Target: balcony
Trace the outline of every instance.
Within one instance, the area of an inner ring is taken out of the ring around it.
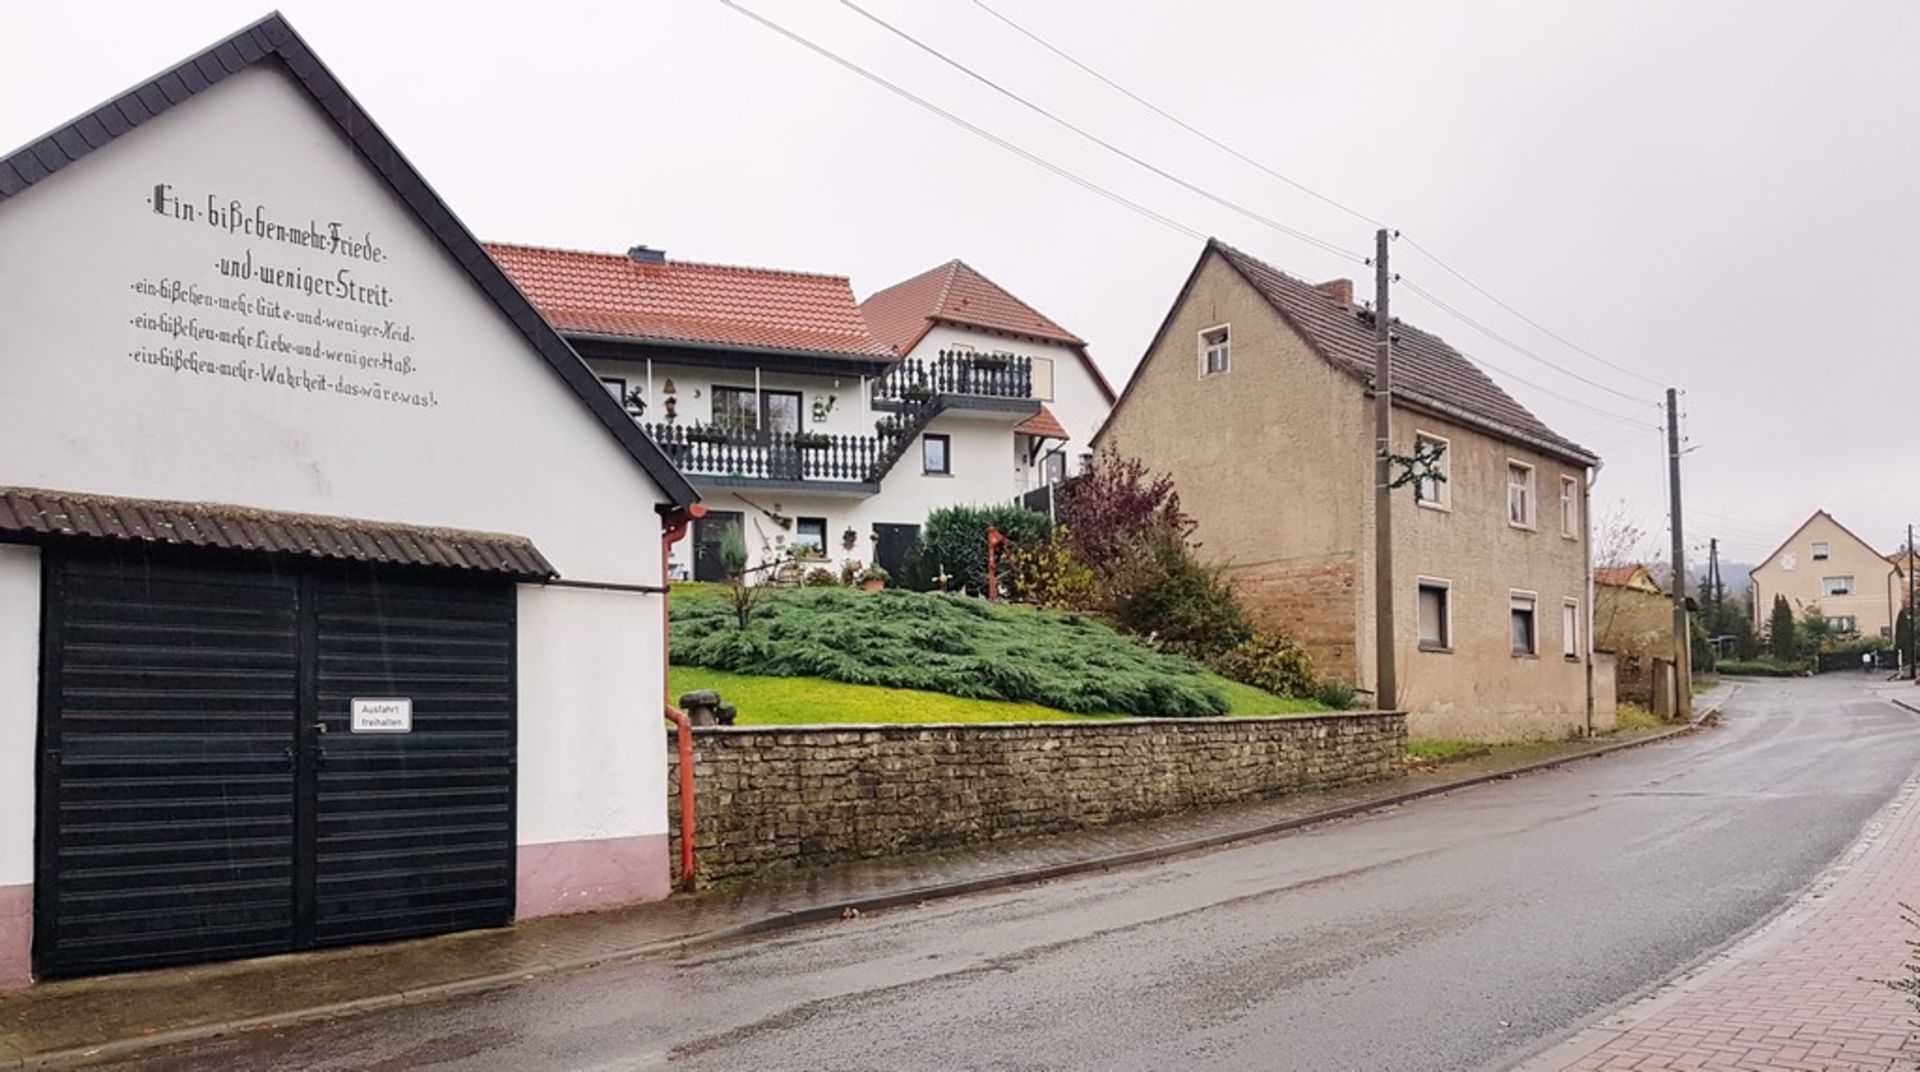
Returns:
[[[850,491],[870,493],[875,490],[883,468],[894,460],[900,435],[838,435],[804,432],[769,432],[663,423],[642,423],[641,428],[682,472],[699,483],[829,490],[835,485]]]
[[[874,382],[872,390],[874,408],[899,411],[936,404],[945,408],[988,410],[1030,415],[1039,408],[1034,392],[1032,359],[1015,355],[944,351],[932,359],[903,359]]]

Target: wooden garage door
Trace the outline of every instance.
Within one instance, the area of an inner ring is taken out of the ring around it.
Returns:
[[[292,569],[266,561],[185,559],[164,555],[103,556],[48,552],[47,561],[35,949],[36,971],[49,977],[148,967],[450,931],[510,922],[513,910],[514,704],[514,587],[510,582],[343,567]],[[354,699],[403,699],[411,708],[410,732],[355,733],[351,715]]]

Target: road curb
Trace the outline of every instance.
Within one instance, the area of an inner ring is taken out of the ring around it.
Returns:
[[[318,1022],[382,1010],[494,991],[537,979],[706,947],[741,938],[776,933],[843,918],[848,909],[864,913],[1150,863],[1399,806],[1423,799],[1691,735],[1725,702],[1725,698],[1693,722],[1635,740],[1613,743],[1516,767],[1476,775],[1252,827],[1186,839],[1179,842],[1119,853],[779,912],[753,920],[594,956],[292,1011],[220,1022],[16,1058],[0,1056],[0,1068],[43,1069],[68,1068],[128,1057],[151,1050],[210,1040],[261,1028]]]

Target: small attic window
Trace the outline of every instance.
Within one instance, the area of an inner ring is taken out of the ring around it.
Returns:
[[[1228,324],[1201,331],[1199,335],[1200,369],[1202,377],[1221,375],[1230,371],[1230,332]]]

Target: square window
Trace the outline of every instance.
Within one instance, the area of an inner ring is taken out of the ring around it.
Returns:
[[[1817,541],[1812,544],[1811,558],[1816,561],[1820,561],[1827,560],[1830,556],[1830,546],[1829,542],[1823,541]]]
[[[1854,588],[1854,578],[1850,575],[1830,576],[1823,578],[1823,586],[1824,594],[1830,596],[1839,596],[1852,595]]]
[[[734,431],[753,432],[759,429],[758,411],[759,407],[755,392],[749,388],[714,386],[711,391],[711,423],[716,427]]]
[[[923,473],[936,474],[946,475],[951,473],[950,444],[950,436],[942,434],[928,434],[922,436],[923,456]]]
[[[602,376],[599,381],[612,397],[624,407],[626,403],[627,389],[627,381],[621,377]]]
[[[1536,514],[1533,467],[1521,463],[1509,462],[1508,474],[1507,497],[1510,526],[1533,529],[1536,524]]]
[[[1513,654],[1517,656],[1534,656],[1538,654],[1537,619],[1536,609],[1537,599],[1534,595],[1525,593],[1513,593],[1510,604],[1510,616]]]
[[[1418,586],[1418,610],[1419,646],[1421,650],[1442,651],[1451,650],[1451,626],[1450,585],[1447,581],[1421,580]]]
[[[827,552],[827,519],[816,517],[801,517],[796,520],[795,530],[791,545],[797,557],[825,559]]]
[[[1577,482],[1573,477],[1562,476],[1561,481],[1561,489],[1560,506],[1562,535],[1567,538],[1577,539],[1579,535],[1579,499]]]
[[[1567,599],[1563,601],[1562,624],[1563,646],[1563,656],[1568,659],[1577,661],[1580,657],[1580,617],[1578,600]]]
[[[1199,338],[1202,376],[1210,376],[1225,374],[1230,370],[1230,332],[1228,326],[1223,325],[1200,332]]]
[[[1066,457],[1064,452],[1055,450],[1046,455],[1043,460],[1042,469],[1045,484],[1050,485],[1059,483],[1066,478]]]
[[[1450,459],[1447,451],[1449,444],[1445,438],[1425,433],[1417,433],[1415,437],[1415,458],[1432,457],[1414,483],[1415,499],[1418,504],[1442,510],[1451,509]]]
[[[1050,401],[1054,399],[1055,384],[1053,359],[1036,357],[1031,359],[1031,389],[1033,398],[1044,401]]]

